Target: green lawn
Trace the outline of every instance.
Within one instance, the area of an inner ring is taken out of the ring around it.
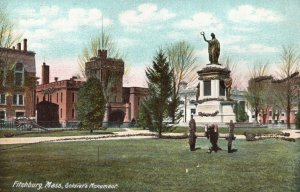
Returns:
[[[187,191],[282,191],[300,191],[300,166],[299,162],[300,152],[300,140],[292,142],[277,140],[264,140],[253,142],[241,140],[234,142],[235,147],[239,149],[237,153],[228,154],[226,150],[226,140],[220,140],[220,147],[225,150],[210,154],[206,153],[209,143],[207,139],[203,138],[197,140],[197,147],[203,148],[193,152],[188,151],[187,139],[180,140],[154,139],[132,140],[93,141],[85,142],[47,143],[25,145],[18,147],[20,145],[0,145],[0,191],[36,191],[31,189],[26,190],[22,189],[12,188],[14,181],[30,182],[34,183],[50,181],[64,184],[68,182],[72,183],[118,184],[118,189],[109,191],[124,191],[128,192],[138,191],[142,192],[149,191],[176,191],[180,192]],[[103,191],[101,190],[85,190],[66,189],[62,190],[39,190],[42,191]],[[100,152],[99,161],[97,155],[99,146]]]
[[[124,129],[120,128],[108,128],[104,130],[94,130],[93,133],[89,133],[91,132],[87,130],[65,130],[61,131],[39,132],[32,133],[28,132],[29,133],[24,134],[25,132],[24,131],[8,130],[1,130],[0,133],[0,138],[6,137],[4,135],[4,134],[10,132],[8,133],[13,133],[16,135],[13,137],[49,137],[68,136],[72,136],[91,135],[109,134],[113,134],[113,132],[125,131]]]

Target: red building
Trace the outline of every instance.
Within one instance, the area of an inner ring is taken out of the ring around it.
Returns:
[[[17,50],[14,46],[12,49],[8,48],[0,48],[0,121],[10,121],[18,117],[35,117],[35,92],[36,78],[35,57],[35,53],[27,50],[27,39],[24,39],[23,44],[23,51],[21,47],[21,43],[17,43]]]
[[[85,65],[86,78],[94,77],[98,78],[104,84],[110,84],[107,91],[108,98],[108,104],[106,109],[106,113],[103,122],[103,126],[107,126],[110,124],[123,124],[123,126],[129,126],[130,123],[136,121],[139,111],[139,107],[144,98],[148,95],[148,89],[139,87],[123,87],[124,63],[122,59],[107,58],[107,50],[98,50],[98,55],[90,59]]]
[[[84,82],[79,81],[74,77],[67,80],[59,80],[56,77],[53,82],[49,82],[49,66],[43,63],[42,68],[42,78],[41,76],[42,83],[36,87],[36,93],[37,123],[44,126],[51,127],[56,127],[60,125],[64,127],[73,122],[77,121],[76,104],[80,87],[82,86]]]

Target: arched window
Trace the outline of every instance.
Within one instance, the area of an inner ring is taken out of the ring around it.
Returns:
[[[22,63],[18,62],[17,64],[16,62],[15,69],[15,80],[14,82],[15,86],[23,86],[24,82],[24,67]]]

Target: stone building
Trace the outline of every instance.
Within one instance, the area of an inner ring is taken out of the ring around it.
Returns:
[[[23,50],[21,47],[21,43],[17,43],[17,48],[0,48],[0,121],[11,121],[18,117],[35,117],[35,93],[36,77],[35,56],[35,52],[27,50],[27,39],[24,39],[23,44]]]
[[[108,102],[106,106],[106,113],[103,122],[104,127],[117,124],[119,126],[123,124],[123,126],[128,126],[137,119],[140,105],[143,100],[148,94],[148,89],[139,87],[123,87],[124,61],[121,59],[107,58],[107,50],[98,50],[98,55],[90,59],[85,65],[86,78],[96,77],[102,82]]]
[[[84,82],[78,81],[75,77],[65,80],[59,80],[55,76],[54,81],[50,82],[49,76],[49,66],[43,63],[42,67],[42,71],[41,84],[36,86],[36,94],[37,124],[47,127],[54,127],[63,126],[61,127],[69,126],[77,121],[77,116],[76,105],[80,87],[82,87]]]

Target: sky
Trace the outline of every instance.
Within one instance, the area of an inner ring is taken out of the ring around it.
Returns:
[[[36,53],[37,76],[41,75],[41,66],[44,61],[50,66],[50,77],[52,82],[56,76],[60,79],[68,79],[73,75],[80,74],[78,63],[79,56],[92,37],[101,34],[103,20],[104,30],[112,36],[117,46],[124,56],[123,60],[130,70],[124,80],[125,86],[146,86],[144,69],[151,66],[153,59],[159,48],[184,40],[188,42],[194,47],[197,58],[197,64],[200,68],[209,63],[206,43],[199,32],[204,31],[208,39],[210,39],[210,33],[214,32],[221,45],[221,58],[230,57],[238,66],[233,72],[239,79],[240,87],[246,87],[249,69],[256,63],[269,63],[274,70],[280,61],[280,54],[283,46],[294,46],[299,47],[300,37],[300,0],[275,0],[271,1],[263,0],[213,0],[155,0],[151,1],[141,0],[63,0],[43,0],[8,0],[7,8],[16,25],[18,32],[22,33],[24,38],[28,38],[28,49]]]

